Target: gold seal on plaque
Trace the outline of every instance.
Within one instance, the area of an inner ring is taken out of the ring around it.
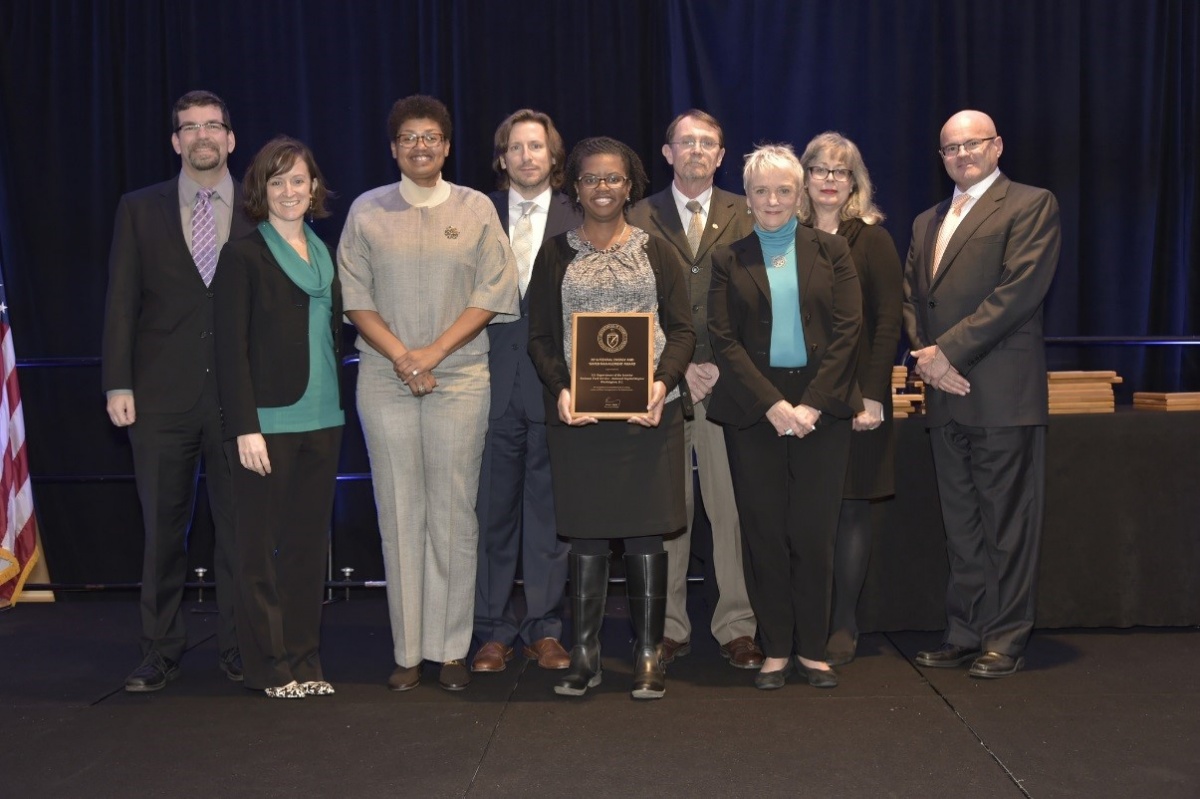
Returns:
[[[614,323],[604,325],[597,333],[597,344],[606,352],[613,354],[620,352],[626,347],[629,338],[628,333],[624,326]]]

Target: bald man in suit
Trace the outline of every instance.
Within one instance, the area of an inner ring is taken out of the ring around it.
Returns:
[[[709,625],[723,655],[735,668],[756,669],[762,665],[763,654],[755,639],[757,622],[748,598],[742,562],[741,530],[735,504],[726,448],[721,427],[706,418],[709,395],[720,376],[710,347],[707,323],[712,251],[720,245],[728,245],[750,234],[754,227],[743,197],[714,187],[714,176],[725,155],[723,131],[717,119],[700,109],[690,109],[677,116],[668,127],[662,153],[675,172],[671,186],[637,203],[628,215],[629,223],[665,240],[676,249],[685,267],[696,335],[696,349],[681,386],[685,411],[686,503],[688,527],[679,535],[665,539],[664,546],[668,554],[668,594],[663,655],[664,664],[691,652],[691,626],[686,606],[694,502],[692,478],[694,456],[703,500],[712,529],[712,566],[720,594]]]
[[[1043,335],[1043,301],[1055,274],[1061,243],[1058,203],[1051,192],[1010,181],[997,167],[1004,145],[990,116],[967,109],[952,116],[942,127],[938,151],[955,186],[952,196],[916,217],[906,265],[904,318],[919,376],[927,383],[926,414],[947,541],[950,575],[947,591],[947,628],[941,648],[917,653],[916,662],[925,667],[953,668],[969,662],[971,677],[996,678],[1011,675],[1024,666],[1023,651],[1034,623],[1038,559],[1043,518],[1048,394]]]

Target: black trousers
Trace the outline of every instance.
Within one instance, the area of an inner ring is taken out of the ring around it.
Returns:
[[[795,653],[812,660],[823,661],[828,634],[834,545],[849,450],[851,422],[822,415],[814,431],[803,438],[780,437],[766,418],[746,429],[724,428],[742,534],[746,585],[766,656],[783,659]]]
[[[1015,655],[1021,654],[1034,624],[1037,575],[1044,510],[1045,462],[1045,426],[983,428],[951,423],[929,431],[946,535],[950,572],[947,594],[947,643]]]
[[[136,422],[129,428],[137,488],[144,520],[144,551],[140,606],[142,627],[141,642],[143,654],[155,651],[178,663],[186,647],[186,627],[181,605],[186,580],[187,544],[194,509],[197,478],[202,457],[215,532],[213,573],[219,614],[218,643],[221,653],[237,646],[234,605],[235,592],[232,493],[229,468],[222,450],[222,430],[215,381],[210,375],[199,401],[184,413],[149,413],[138,410]]]
[[[272,472],[264,477],[240,466],[235,439],[224,444],[232,472],[240,582],[237,605],[237,635],[243,661],[245,688],[258,689],[324,679],[319,657],[321,612],[328,541],[342,433],[341,426],[308,432],[265,435]]]

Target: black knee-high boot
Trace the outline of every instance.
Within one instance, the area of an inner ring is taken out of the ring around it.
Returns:
[[[665,695],[665,668],[661,660],[661,645],[664,632],[666,605],[667,553],[661,552],[650,554],[624,554],[630,614],[636,637],[634,652],[634,672],[632,697],[636,699],[657,699]]]
[[[570,553],[568,557],[571,600],[575,641],[570,653],[570,665],[568,670],[555,686],[554,691],[559,695],[582,696],[589,687],[597,687],[602,681],[599,636],[604,617],[609,573],[609,555],[583,555]]]

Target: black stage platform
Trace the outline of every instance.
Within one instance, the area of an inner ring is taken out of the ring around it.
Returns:
[[[782,691],[757,692],[752,673],[728,668],[710,637],[697,631],[694,652],[670,666],[667,697],[654,703],[629,700],[628,626],[623,598],[612,598],[604,633],[605,683],[580,701],[553,695],[553,675],[516,659],[503,674],[478,676],[463,694],[438,689],[435,667],[427,665],[423,685],[407,694],[390,694],[383,685],[393,666],[386,606],[377,592],[326,606],[323,658],[337,695],[294,702],[270,700],[229,683],[218,670],[211,615],[188,615],[192,642],[180,679],[158,694],[128,695],[121,690],[124,675],[136,665],[137,603],[133,599],[20,606],[0,616],[0,703],[6,728],[0,752],[0,797],[461,797],[562,796],[1015,797],[1197,797],[1200,791],[1200,693],[1195,676],[1200,657],[1200,632],[1196,628],[1039,631],[1029,645],[1027,670],[995,683],[968,679],[964,670],[920,670],[912,664],[916,650],[938,643],[936,632],[892,632],[865,636],[858,661],[840,669],[841,686],[821,692],[793,679]],[[698,587],[692,587],[693,621],[705,615]]]

